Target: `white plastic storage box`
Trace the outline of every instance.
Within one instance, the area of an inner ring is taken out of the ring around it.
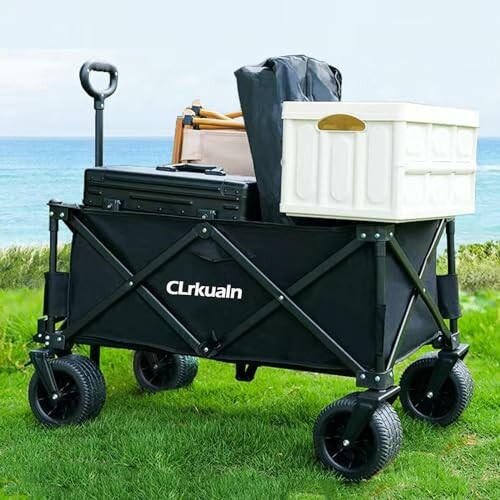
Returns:
[[[282,165],[281,212],[294,216],[398,222],[437,218],[474,212],[475,200],[476,145],[478,122],[478,115],[475,111],[407,103],[299,102],[284,102],[282,116],[284,120]]]

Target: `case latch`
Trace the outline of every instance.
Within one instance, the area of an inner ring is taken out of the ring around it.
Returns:
[[[198,209],[198,215],[201,219],[208,220],[213,220],[215,219],[217,214],[216,210],[206,209]]]
[[[113,211],[119,211],[122,203],[120,200],[114,199],[104,198],[102,203],[102,207],[106,210]]]

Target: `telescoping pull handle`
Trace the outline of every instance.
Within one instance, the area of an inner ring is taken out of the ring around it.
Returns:
[[[95,120],[95,166],[103,166],[103,112],[105,99],[111,96],[116,90],[118,82],[118,71],[116,67],[109,63],[94,61],[88,61],[81,66],[80,73],[80,81],[85,92],[90,96],[94,98]],[[109,74],[110,78],[108,88],[100,90],[95,88],[90,81],[90,75],[92,71],[104,72]]]
[[[118,80],[118,71],[116,67],[110,63],[94,61],[88,61],[83,64],[80,70],[80,80],[83,88],[89,96],[93,97],[95,101],[95,108],[96,110],[104,108],[104,100],[112,95],[116,91]],[[109,86],[105,89],[101,90],[95,89],[90,81],[90,75],[92,71],[109,73],[110,77]]]

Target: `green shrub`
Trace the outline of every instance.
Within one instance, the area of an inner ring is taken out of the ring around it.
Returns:
[[[466,291],[475,292],[479,290],[490,289],[500,290],[500,241],[489,241],[481,244],[469,244],[460,246],[457,253],[457,271],[459,278],[461,288]],[[447,267],[446,252],[438,257],[438,273],[445,274]]]
[[[38,246],[36,247],[11,247],[0,251],[0,289],[35,288],[42,287],[44,280],[44,273],[48,270],[49,252],[47,246]],[[60,247],[59,251],[58,270],[66,272],[69,268],[70,244],[67,244]]]
[[[469,244],[460,246],[457,255],[457,266],[461,288],[467,291],[474,292],[479,290],[490,289],[500,290],[500,241],[491,241],[481,244]],[[0,289],[25,288],[37,288],[43,285],[44,275],[48,267],[48,247],[44,246],[37,247],[12,247],[0,251]],[[69,267],[70,245],[66,244],[59,249],[58,270],[67,271]],[[438,273],[442,274],[446,273],[446,252],[438,257]]]

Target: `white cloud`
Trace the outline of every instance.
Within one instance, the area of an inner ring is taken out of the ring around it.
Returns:
[[[20,51],[0,51],[0,65],[2,77],[0,79],[0,93],[18,93],[45,90],[68,81],[68,72],[72,69],[76,60],[81,60],[81,51],[73,50],[22,50]]]
[[[13,94],[30,93],[39,91],[56,90],[68,85],[73,85],[77,79],[76,72],[80,65],[91,56],[88,50],[66,49],[52,49],[48,50],[36,49],[34,50],[0,50],[0,94]],[[106,53],[109,58],[114,52],[107,50],[99,51],[93,50],[92,53]]]

